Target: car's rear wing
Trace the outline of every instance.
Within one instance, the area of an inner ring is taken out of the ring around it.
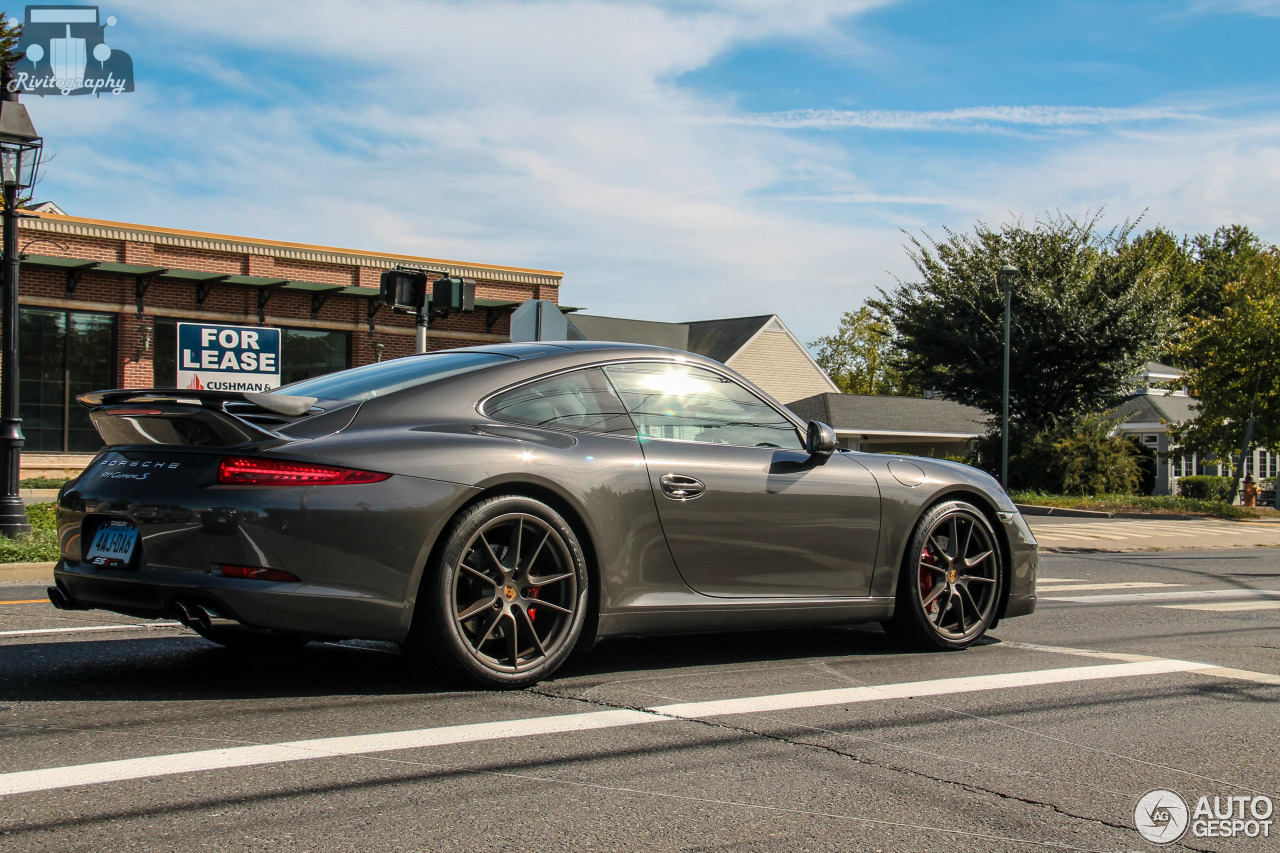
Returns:
[[[280,439],[277,429],[324,410],[316,408],[317,398],[262,393],[258,392],[169,389],[117,389],[86,393],[77,397],[78,402],[90,409],[90,418],[107,446],[146,444],[213,447],[228,447]]]

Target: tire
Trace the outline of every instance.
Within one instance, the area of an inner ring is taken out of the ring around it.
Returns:
[[[194,622],[190,628],[205,639],[234,651],[257,653],[278,653],[292,651],[300,648],[310,641],[307,636],[284,631],[260,631],[220,627],[206,628]]]
[[[444,544],[425,573],[406,651],[437,664],[449,675],[470,684],[488,688],[512,689],[528,686],[553,674],[573,651],[582,633],[588,610],[588,574],[584,553],[570,525],[550,505],[528,497],[507,495],[487,499],[461,512],[444,532]]]
[[[1002,593],[1003,563],[998,536],[987,518],[978,508],[964,501],[950,500],[931,508],[918,523],[910,540],[904,564],[899,574],[894,616],[883,625],[891,636],[912,646],[929,650],[954,650],[966,648],[980,639],[995,619]]]

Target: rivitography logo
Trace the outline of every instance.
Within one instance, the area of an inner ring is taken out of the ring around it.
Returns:
[[[117,94],[134,91],[133,62],[127,53],[112,48],[106,43],[105,30],[118,22],[113,15],[100,24],[98,6],[46,5],[27,5],[19,48],[26,56],[14,66],[11,90],[27,94],[46,95]],[[9,23],[16,26],[17,20],[10,19]]]

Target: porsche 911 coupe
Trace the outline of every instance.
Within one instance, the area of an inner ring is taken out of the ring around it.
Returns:
[[[106,446],[82,474],[61,489],[57,513],[61,554],[49,598],[62,609],[99,608],[140,617],[173,617],[214,643],[250,650],[287,649],[320,638],[398,642],[413,656],[482,687],[520,687],[552,675],[570,654],[608,636],[875,622],[903,641],[935,650],[970,646],[1000,620],[1034,611],[1037,546],[1021,515],[994,479],[968,466],[931,459],[841,451],[829,425],[802,421],[734,371],[708,358],[658,347],[591,342],[540,343],[464,348],[400,358],[317,377],[264,393],[164,389],[100,391],[80,396]]]

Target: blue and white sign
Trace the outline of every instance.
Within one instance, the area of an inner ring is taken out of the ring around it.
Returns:
[[[279,329],[190,323],[177,323],[177,387],[195,390],[244,391],[264,391],[280,387],[280,360],[281,334]]]

